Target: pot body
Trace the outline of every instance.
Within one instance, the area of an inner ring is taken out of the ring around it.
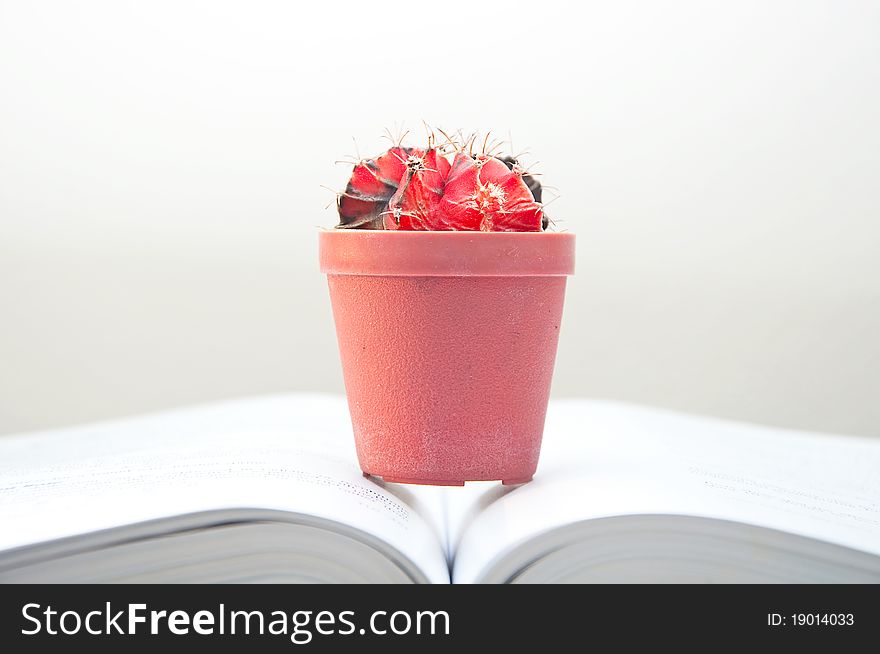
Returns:
[[[361,470],[393,482],[456,485],[478,480],[500,480],[509,484],[531,480],[537,465],[560,328],[567,271],[573,268],[574,236],[563,234],[521,234],[430,232],[349,232],[321,232],[321,259],[328,281],[347,395]],[[365,235],[379,245],[357,244],[353,256],[349,244]],[[560,253],[546,252],[547,244],[534,240],[549,236]],[[497,241],[498,236],[526,237]],[[537,247],[541,258],[535,261],[533,248]],[[392,247],[387,239],[398,239]]]

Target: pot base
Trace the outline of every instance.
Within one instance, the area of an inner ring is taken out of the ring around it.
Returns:
[[[420,485],[445,486],[455,486],[459,487],[463,486],[468,482],[500,481],[496,479],[478,479],[456,480],[414,479],[374,475],[367,472],[363,472],[363,476],[367,478],[374,478],[390,483]],[[500,479],[502,485],[521,485],[532,481],[533,477],[517,479]]]

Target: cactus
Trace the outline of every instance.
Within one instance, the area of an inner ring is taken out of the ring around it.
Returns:
[[[445,146],[435,146],[432,133],[425,148],[413,148],[396,145],[375,159],[360,160],[355,165],[345,190],[338,195],[339,228],[438,231],[538,231],[548,228],[541,201],[541,184],[512,157],[497,158],[486,153],[472,154],[473,138],[466,140],[469,151],[447,139],[447,147],[451,144],[454,150],[451,162]]]

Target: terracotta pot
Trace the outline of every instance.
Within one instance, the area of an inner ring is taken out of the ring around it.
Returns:
[[[319,233],[320,267],[327,274],[349,407],[360,465],[364,473],[395,482],[461,486],[465,481],[500,480],[507,485],[528,482],[536,471],[560,327],[566,279],[574,271],[574,234],[560,233],[432,232],[345,230],[324,230]]]

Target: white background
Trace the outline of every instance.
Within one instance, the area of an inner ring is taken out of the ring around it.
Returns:
[[[335,223],[328,186],[342,187],[347,171],[332,162],[345,154],[376,154],[383,128],[404,121],[417,132],[422,119],[445,128],[490,129],[531,150],[544,176],[562,195],[547,211],[579,239],[577,276],[571,279],[553,393],[609,397],[767,423],[824,430],[880,434],[880,3],[868,2],[359,2],[20,2],[0,1],[0,433],[40,428],[225,397],[277,391],[342,389],[329,304],[316,261],[316,228]]]

